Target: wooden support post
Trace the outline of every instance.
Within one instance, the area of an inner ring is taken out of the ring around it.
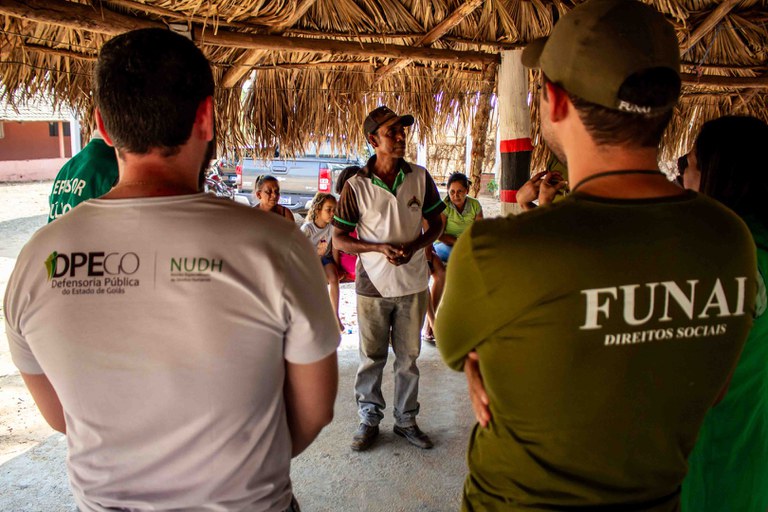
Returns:
[[[63,124],[62,120],[57,122],[58,132],[58,136],[59,148],[60,158],[66,158],[64,138],[64,133]]]
[[[428,168],[428,144],[426,140],[423,142],[425,143],[417,142],[417,157],[416,164]]]
[[[502,215],[517,214],[522,212],[516,200],[516,194],[519,189],[530,177],[530,165],[532,152],[530,118],[530,111],[527,100],[529,91],[528,80],[528,72],[521,62],[522,50],[510,50],[501,52],[501,63],[498,80],[499,122],[499,139],[501,158],[500,197]]]
[[[472,129],[473,128],[469,127],[466,132],[465,141],[465,157],[464,174],[470,177],[471,173],[472,153],[473,146]]]
[[[70,137],[71,155],[73,156],[77,154],[82,148],[81,133],[81,128],[78,117],[78,113],[73,113],[70,118]]]
[[[485,147],[488,129],[490,122],[492,94],[495,88],[496,76],[498,66],[495,64],[490,64],[486,66],[483,75],[483,81],[477,108],[473,121],[472,127],[473,147],[471,158],[470,171],[470,179],[472,182],[470,194],[473,197],[477,197],[480,191],[482,174],[484,170],[483,165],[485,161]]]

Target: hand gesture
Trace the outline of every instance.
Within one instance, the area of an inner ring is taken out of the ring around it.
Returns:
[[[398,265],[406,264],[410,261],[414,253],[414,252],[410,244],[404,244],[400,246],[401,250],[401,255],[398,260]]]
[[[543,171],[536,174],[532,177],[517,191],[516,198],[519,205],[525,210],[530,209],[534,207],[533,203],[538,197],[541,180],[547,171]]]
[[[395,264],[396,260],[402,256],[402,251],[400,246],[384,243],[379,244],[379,250],[387,259],[390,263]]]
[[[317,243],[317,254],[320,256],[324,256],[326,253],[328,248],[328,244],[327,240],[324,239]]]
[[[517,195],[517,201],[523,210],[529,210],[537,206],[532,202],[538,199],[540,206],[551,203],[558,191],[566,188],[568,184],[563,178],[562,173],[555,171],[541,171],[535,175],[518,190]]]
[[[464,371],[467,381],[469,394],[473,410],[477,421],[483,428],[487,427],[491,417],[489,406],[489,399],[485,389],[480,371],[478,354],[474,351],[471,351],[465,360],[464,365]]]
[[[386,252],[388,262],[396,266],[399,266],[408,263],[411,259],[414,253],[413,248],[408,244],[401,244],[394,246],[389,246],[394,248],[394,252],[387,254]]]
[[[545,175],[541,180],[538,197],[540,206],[553,202],[556,195],[559,191],[567,187],[568,183],[563,178],[562,174],[556,171],[549,171]]]

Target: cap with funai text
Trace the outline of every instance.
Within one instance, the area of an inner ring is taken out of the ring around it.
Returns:
[[[395,118],[399,118],[402,125],[405,127],[413,125],[414,121],[414,117],[409,114],[399,116],[392,110],[385,106],[380,106],[369,113],[364,122],[363,126],[364,134],[366,135],[373,133],[382,125]]]
[[[670,110],[676,104],[677,96],[664,105],[638,105],[620,97],[619,91],[626,80],[637,73],[655,68],[666,68],[680,76],[680,50],[673,26],[655,9],[636,0],[589,0],[571,10],[556,23],[549,37],[535,40],[526,47],[522,55],[523,65],[532,68],[540,68],[550,81],[584,100],[612,109],[647,114]]]

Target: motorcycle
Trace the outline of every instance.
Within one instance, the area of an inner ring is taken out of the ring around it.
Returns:
[[[216,164],[210,166],[205,173],[203,187],[204,191],[212,194],[218,197],[226,198],[231,200],[235,200],[235,189],[225,182]]]

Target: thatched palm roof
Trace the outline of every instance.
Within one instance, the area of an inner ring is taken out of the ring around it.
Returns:
[[[578,2],[561,0],[81,0],[0,0],[0,83],[5,99],[46,93],[88,115],[91,69],[101,44],[112,35],[137,27],[171,25],[190,32],[214,65],[220,145],[228,147],[247,146],[271,150],[278,142],[285,153],[299,150],[305,143],[328,136],[340,150],[361,147],[361,124],[367,112],[380,103],[416,115],[423,139],[463,128],[472,122],[476,106],[487,104],[496,86],[496,64],[500,50],[515,48],[549,32],[558,17]],[[768,120],[767,0],[648,0],[677,27],[686,74],[683,99],[664,145],[667,157],[688,148],[689,138],[705,120],[726,113],[752,114]],[[485,107],[472,132],[495,133],[491,112]]]

